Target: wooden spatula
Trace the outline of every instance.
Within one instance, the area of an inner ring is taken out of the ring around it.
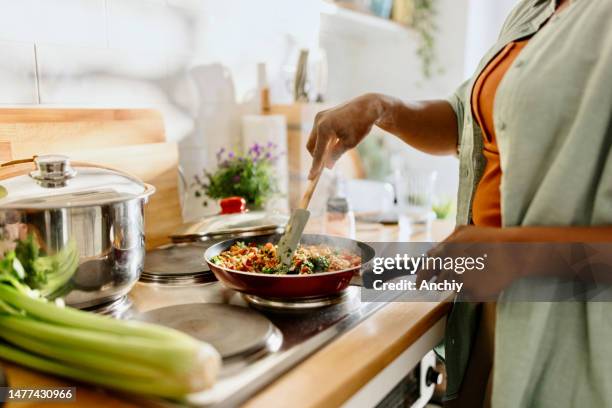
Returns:
[[[310,180],[298,207],[293,211],[283,235],[280,239],[278,245],[278,254],[282,265],[289,267],[291,264],[292,258],[299,243],[305,227],[309,218],[310,213],[307,209],[322,172],[322,168],[315,177]]]

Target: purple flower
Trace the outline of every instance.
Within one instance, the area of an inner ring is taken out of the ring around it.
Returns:
[[[241,178],[241,176],[237,174],[232,177],[232,181],[236,183],[240,182]]]
[[[248,153],[255,158],[257,158],[261,155],[262,151],[262,146],[257,143],[254,143],[249,149]]]
[[[229,159],[233,159],[235,156],[234,152],[232,151],[233,152],[229,152],[228,157]]]

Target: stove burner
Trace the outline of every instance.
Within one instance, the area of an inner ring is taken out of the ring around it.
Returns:
[[[290,299],[268,298],[247,294],[243,294],[244,299],[256,308],[266,310],[306,310],[320,308],[346,302],[352,298],[355,292],[350,290],[344,290],[338,294],[297,299]]]
[[[182,331],[198,339],[209,343],[214,346],[224,359],[249,356],[257,352],[268,351],[276,351],[282,343],[282,334],[266,317],[250,309],[238,306],[224,304],[194,303],[156,309],[134,316],[134,319],[162,325]]]
[[[204,257],[204,253],[208,246],[201,243],[183,243],[166,245],[147,252],[145,258],[145,263],[140,280],[147,283],[178,285],[187,285],[191,284],[212,282],[216,280],[205,261]]]
[[[122,318],[127,311],[132,307],[132,303],[127,296],[122,296],[116,299],[115,299],[103,304],[84,309],[84,310],[92,312],[103,315],[110,316],[117,318]]]
[[[174,286],[186,286],[194,284],[199,284],[215,282],[217,280],[212,273],[208,272],[191,275],[170,277],[148,274],[143,272],[140,279],[140,282],[151,284]]]

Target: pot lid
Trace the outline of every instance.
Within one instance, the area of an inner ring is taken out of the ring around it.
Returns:
[[[265,211],[248,212],[213,216],[205,218],[196,222],[185,224],[174,234],[170,236],[173,240],[194,239],[199,239],[209,237],[215,237],[221,235],[234,235],[252,232],[260,232],[277,230],[285,226],[289,217],[284,214],[264,212]]]
[[[210,245],[200,242],[195,243],[190,243],[168,244],[146,252],[144,265],[140,279],[141,282],[158,284],[174,285],[175,286],[214,282],[216,280],[204,258],[204,253]]]
[[[35,157],[32,161],[7,163],[0,168],[0,208],[23,209],[39,209],[76,207],[107,204],[148,196],[155,191],[154,187],[149,185],[130,175],[112,169],[85,163],[72,163],[68,157],[60,155],[45,155]]]

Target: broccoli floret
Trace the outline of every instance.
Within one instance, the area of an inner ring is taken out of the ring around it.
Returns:
[[[311,270],[314,272],[323,272],[328,270],[330,263],[328,259],[328,258],[321,256],[319,257],[314,257],[309,259],[309,261],[313,266]]]
[[[288,266],[283,265],[279,265],[275,267],[263,267],[261,271],[262,273],[267,274],[275,274],[280,275],[287,274],[289,270]]]
[[[277,272],[277,268],[271,267],[263,267],[261,271],[262,273],[267,274],[276,274]]]
[[[299,268],[300,270],[300,272],[305,268],[308,270],[304,273],[313,273],[314,271],[314,265],[310,260],[306,260],[302,262]]]

